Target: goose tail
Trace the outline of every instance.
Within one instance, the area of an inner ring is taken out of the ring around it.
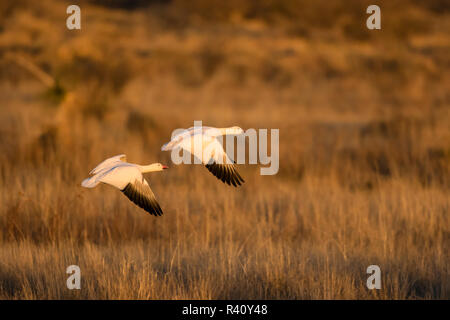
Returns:
[[[171,142],[169,142],[165,144],[161,147],[161,151],[167,151],[171,150]]]
[[[85,188],[93,188],[97,186],[99,182],[94,179],[94,177],[89,177],[91,178],[87,178],[82,181],[81,186]]]

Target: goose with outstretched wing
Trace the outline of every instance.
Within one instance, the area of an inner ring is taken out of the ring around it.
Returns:
[[[152,191],[148,183],[143,176],[144,173],[160,171],[168,168],[167,166],[157,163],[144,166],[126,162],[126,156],[122,154],[107,159],[95,167],[90,173],[91,176],[82,181],[81,185],[86,188],[94,188],[100,183],[104,183],[117,188],[133,202],[140,207],[152,215],[159,216],[164,214]]]
[[[244,133],[240,127],[218,128],[201,126],[202,127],[192,127],[173,137],[171,141],[165,144],[161,149],[163,152],[180,148],[189,152],[202,161],[206,168],[216,177],[223,182],[236,187],[245,182],[236,169],[234,162],[228,156],[222,146],[217,137],[225,135],[238,135]],[[197,142],[201,142],[201,148],[194,147]]]

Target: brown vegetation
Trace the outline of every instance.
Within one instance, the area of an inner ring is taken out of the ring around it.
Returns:
[[[449,6],[443,1],[382,1],[382,31],[369,31],[365,27],[367,1],[175,1],[82,1],[82,31],[68,31],[65,26],[67,1],[1,1],[0,7],[0,298],[5,299],[162,299],[350,299],[450,299],[450,121]],[[201,166],[171,165],[170,154],[159,151],[174,129],[191,127],[194,120],[202,120],[205,125],[280,129],[280,172],[274,176],[260,176],[257,165],[238,166],[246,182],[239,190],[222,184]],[[101,186],[92,190],[81,189],[80,182],[97,163],[107,157],[125,152],[132,163],[163,162],[172,168],[147,176],[165,213],[160,219],[146,214],[109,186]],[[82,267],[82,290],[67,290],[65,268],[73,263]],[[382,290],[366,289],[366,267],[377,263],[382,270]]]

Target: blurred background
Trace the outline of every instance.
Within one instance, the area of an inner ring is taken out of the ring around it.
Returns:
[[[0,298],[139,298],[143,299],[210,298],[336,299],[357,298],[449,298],[450,199],[450,4],[446,0],[412,1],[294,1],[128,0],[57,1],[7,0],[0,2]],[[211,127],[280,128],[280,170],[276,176],[260,176],[258,165],[237,166],[247,183],[237,190],[224,185],[201,166],[176,166],[170,163],[170,153],[159,152],[175,128],[190,128],[196,119]],[[161,161],[171,169],[147,177],[166,215],[160,218],[150,217],[108,186],[86,191],[78,185],[102,159],[125,152],[130,162],[145,164]],[[70,291],[65,288],[65,266],[79,264],[85,279],[83,291]],[[381,266],[384,290],[367,291],[365,269],[373,263]],[[373,3],[381,7],[381,30],[366,29],[366,8]],[[66,29],[66,7],[77,3],[81,9],[81,30]]]

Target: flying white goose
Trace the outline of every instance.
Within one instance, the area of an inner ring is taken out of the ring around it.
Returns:
[[[201,159],[202,162],[211,173],[223,182],[236,187],[245,181],[243,179],[239,174],[236,169],[233,161],[229,158],[224,150],[222,145],[217,139],[218,136],[227,135],[238,135],[244,132],[240,127],[220,128],[197,126],[185,130],[181,133],[173,137],[171,141],[162,146],[161,151],[167,151],[179,148],[185,150],[194,155],[196,158]],[[200,139],[202,144],[202,148],[194,148],[194,141],[195,139]]]
[[[93,188],[100,183],[108,184],[119,189],[134,203],[152,215],[159,216],[163,214],[162,210],[147,182],[143,177],[143,173],[161,171],[168,168],[167,166],[157,163],[143,166],[126,162],[126,155],[122,154],[107,159],[102,162],[90,172],[91,177],[84,179],[81,185],[86,188]]]

